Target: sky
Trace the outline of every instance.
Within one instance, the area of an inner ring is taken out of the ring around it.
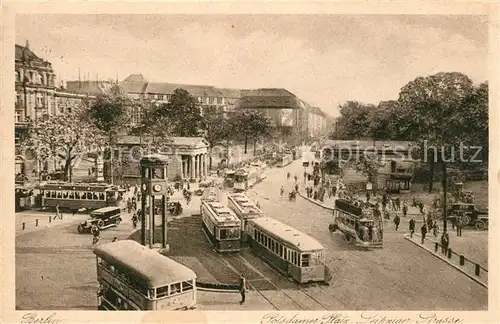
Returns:
[[[58,80],[78,80],[79,70],[82,80],[85,75],[92,80],[123,79],[133,73],[140,73],[151,82],[166,82],[246,89],[259,88],[285,88],[310,104],[316,105],[330,115],[338,115],[338,105],[350,100],[376,104],[381,101],[397,99],[400,88],[417,77],[452,71],[462,72],[478,83],[487,80],[488,36],[487,16],[354,15],[76,15],[25,14],[16,16],[16,44],[23,45],[29,40],[30,49],[53,64]]]

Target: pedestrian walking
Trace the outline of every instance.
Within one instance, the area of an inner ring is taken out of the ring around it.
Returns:
[[[115,242],[119,239],[116,237],[114,237],[112,241],[113,242]]]
[[[370,200],[370,193],[368,190],[366,193],[366,202],[369,202]]]
[[[295,186],[295,190],[298,194],[299,188],[298,182]]]
[[[240,275],[239,286],[239,290],[241,295],[241,299],[240,304],[241,305],[245,303],[246,296],[247,284],[246,279],[243,274]]]
[[[395,217],[394,218],[394,222],[396,231],[398,231],[398,229],[400,222],[400,216],[396,213]]]
[[[282,197],[284,193],[284,189],[283,184],[280,189],[280,197]]]
[[[405,216],[406,218],[408,211],[408,207],[406,203],[404,203],[402,210],[404,218]]]
[[[441,241],[442,253],[444,254],[448,251],[449,243],[449,236],[447,232],[445,231],[444,231],[441,236]]]
[[[439,226],[436,220],[435,222],[434,220],[433,224],[433,228],[432,226],[434,238],[435,236],[436,238],[439,232]]]
[[[415,231],[415,221],[413,217],[412,217],[409,222],[410,238],[412,238]]]
[[[424,222],[421,228],[421,243],[423,246],[425,238],[428,231],[427,226],[428,225]]]
[[[295,182],[297,182],[298,178],[296,174],[294,177]]]
[[[56,211],[55,212],[54,220],[56,220],[58,217],[61,221],[63,218],[62,213],[60,211],[60,207],[58,203],[55,208]]]
[[[288,172],[287,175],[287,180],[291,179],[290,178],[290,172]]]
[[[424,205],[422,201],[420,200],[418,204],[419,210],[420,208],[420,213],[423,214],[424,214]]]
[[[397,211],[400,211],[401,209],[401,201],[400,197],[397,197],[396,200],[396,205]]]

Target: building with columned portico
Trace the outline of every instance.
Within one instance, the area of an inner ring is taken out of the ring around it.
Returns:
[[[208,153],[209,143],[202,137],[171,137],[164,142],[164,149],[157,153],[168,156],[167,178],[171,181],[179,177],[185,180],[195,179],[198,180],[202,179],[208,175],[208,168],[209,160]],[[140,179],[139,166],[139,162],[141,157],[148,154],[147,148],[152,139],[151,137],[141,136],[122,135],[117,137],[115,145],[115,156],[119,155],[126,158],[127,162],[124,168],[123,178],[128,182]]]

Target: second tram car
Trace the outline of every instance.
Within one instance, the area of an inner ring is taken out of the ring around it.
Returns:
[[[145,247],[134,241],[128,240],[122,240],[97,246],[94,250],[97,261],[97,278],[99,283],[98,300],[99,310],[184,310],[196,308],[196,274],[189,268],[171,259]]]
[[[277,167],[284,167],[288,165],[293,162],[293,154],[290,152],[283,152],[278,158]]]
[[[94,210],[109,206],[117,206],[117,198],[118,190],[113,186],[108,184],[98,183],[77,183],[55,182],[47,182],[39,186],[41,198],[41,207],[54,209],[58,204],[61,209],[66,209],[74,211],[84,208],[88,210]]]
[[[244,245],[248,240],[246,233],[247,231],[247,224],[249,219],[257,218],[263,216],[262,212],[253,201],[251,201],[247,195],[243,193],[234,193],[228,195],[227,199],[228,203],[228,207],[233,210],[236,215],[241,221],[241,229],[242,233],[241,240]]]
[[[247,233],[249,237],[250,245],[255,253],[271,266],[286,276],[291,278],[298,283],[321,282],[329,282],[331,278],[329,270],[325,263],[325,248],[317,241],[312,237],[276,220],[266,217],[248,219]]]
[[[200,211],[202,219],[203,229],[211,243],[213,244],[217,252],[236,252],[240,251],[241,247],[240,239],[241,235],[241,222],[231,210],[217,201],[212,201],[202,200],[201,202]]]
[[[374,208],[361,209],[363,208],[354,205],[346,200],[338,199],[335,201],[334,218],[334,222],[328,226],[331,232],[338,230],[344,235],[345,240],[349,243],[354,243],[357,247],[372,248],[383,248],[383,221],[381,215],[376,214]]]

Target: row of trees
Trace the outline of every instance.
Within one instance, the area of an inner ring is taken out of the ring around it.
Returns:
[[[134,101],[118,92],[83,103],[77,107],[72,107],[71,112],[55,116],[44,116],[30,123],[28,135],[22,144],[25,151],[30,151],[41,161],[57,158],[64,160],[64,180],[70,180],[72,165],[77,156],[88,156],[91,151],[93,157],[102,154],[106,162],[105,169],[109,170],[108,174],[113,175],[113,166],[122,162],[111,159],[112,149],[118,134],[138,135],[149,139],[143,143],[154,151],[161,151],[163,146],[168,144],[168,139],[173,136],[189,137],[204,136],[210,144],[211,151],[217,145],[228,146],[237,141],[244,141],[246,154],[249,140],[255,143],[272,133],[273,127],[271,122],[262,112],[250,110],[240,110],[227,114],[213,106],[206,108],[202,115],[200,105],[196,99],[183,89],[176,89],[169,102],[158,105],[147,102]],[[139,120],[132,115],[134,110],[141,111]],[[210,167],[212,162],[210,157]]]
[[[488,161],[488,83],[474,84],[468,76],[457,72],[447,72],[417,78],[402,87],[397,100],[381,102],[377,105],[349,101],[340,106],[341,115],[338,121],[336,133],[330,136],[339,139],[354,139],[369,138],[373,140],[404,140],[413,142],[417,148],[418,158],[429,167],[429,191],[433,190],[435,170],[440,165],[443,191],[447,192],[447,165],[462,169],[484,168]],[[480,150],[481,154],[475,155]]]

